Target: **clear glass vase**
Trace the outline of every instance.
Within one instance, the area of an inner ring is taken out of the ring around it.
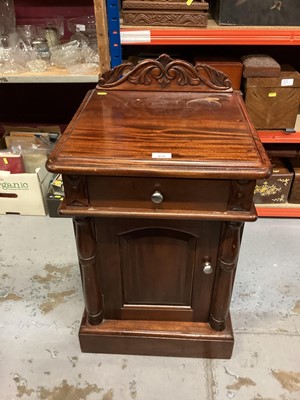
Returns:
[[[14,1],[12,0],[0,0],[0,35],[5,36],[7,36],[14,32],[15,32],[16,28],[15,15]]]

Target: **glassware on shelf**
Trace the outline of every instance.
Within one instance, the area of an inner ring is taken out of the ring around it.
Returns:
[[[76,41],[71,41],[61,45],[50,48],[51,58],[51,64],[54,65],[65,68],[71,65],[81,63],[82,59],[82,55],[79,42],[75,40]]]
[[[67,67],[69,73],[74,75],[89,74],[98,73],[99,71],[99,65],[96,63],[81,63],[77,64],[71,65]]]
[[[9,38],[7,35],[1,35],[0,38],[0,48],[2,48],[6,49],[10,47],[10,43]]]
[[[96,22],[94,16],[90,15],[91,16],[83,16],[79,17],[71,18],[67,21],[67,24],[69,31],[74,34],[71,36],[71,40],[75,39],[89,44],[89,45],[94,51],[98,51],[97,45]]]
[[[32,72],[36,73],[43,72],[47,69],[48,65],[47,62],[41,59],[34,59],[27,62],[26,67]]]
[[[45,26],[49,28],[50,27],[55,28],[59,37],[63,37],[64,35],[64,17],[62,16],[53,16],[55,17],[50,17],[45,19]]]
[[[89,41],[87,37],[81,32],[79,28],[78,27],[76,33],[73,34],[70,39],[71,41],[76,40],[81,44],[81,45],[86,44],[88,45]]]
[[[51,26],[47,26],[45,29],[45,37],[49,48],[54,47],[60,44],[60,36],[58,31],[56,27]]]
[[[84,42],[81,46],[82,57],[83,57],[84,62],[89,63],[94,63],[99,64],[99,56],[98,51],[93,49],[88,45],[85,43]]]
[[[79,17],[69,18],[67,22],[67,26],[70,32],[75,34],[78,30],[85,33],[87,36],[96,34],[96,26],[95,17],[92,15],[88,16],[83,16]]]
[[[32,46],[33,48],[36,52],[38,58],[45,61],[45,62],[49,63],[50,59],[50,53],[48,44],[46,39],[42,37],[36,37],[32,42]]]
[[[11,60],[8,61],[2,64],[0,64],[0,74],[7,75],[20,74],[26,72],[26,68],[25,68],[21,65],[16,63]]]
[[[19,36],[24,42],[27,46],[31,46],[32,44],[32,42],[36,36],[36,29],[34,25],[17,25],[16,28],[16,30]]]

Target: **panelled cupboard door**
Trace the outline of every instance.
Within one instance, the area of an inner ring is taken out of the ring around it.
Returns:
[[[95,218],[98,246],[98,252],[97,257],[99,261],[98,279],[104,298],[104,319],[110,319],[188,321],[194,321],[205,322],[209,320],[209,314],[221,227],[222,222],[202,221],[182,221],[138,219],[107,218]],[[205,263],[210,263],[212,267],[208,274],[204,272]]]

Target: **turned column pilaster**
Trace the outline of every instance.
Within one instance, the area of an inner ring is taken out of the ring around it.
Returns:
[[[92,325],[96,325],[102,322],[103,318],[103,297],[98,278],[97,269],[96,256],[97,242],[96,244],[94,223],[92,218],[77,217],[73,219],[76,242],[81,274],[83,291],[86,311],[87,312],[88,322]]]
[[[244,222],[224,222],[219,249],[217,268],[210,313],[210,324],[212,328],[218,331],[223,331],[226,327],[226,323],[229,312],[232,290],[239,253]]]

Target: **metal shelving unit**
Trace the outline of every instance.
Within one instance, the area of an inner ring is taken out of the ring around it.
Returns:
[[[300,46],[300,27],[261,27],[227,26],[218,26],[214,20],[209,19],[207,27],[198,29],[190,28],[146,27],[138,27],[120,26],[120,45],[222,45],[226,46],[231,45],[255,45],[260,46],[264,45],[271,46],[279,45],[286,46]],[[287,204],[283,205],[257,206],[257,210],[258,216],[265,217],[300,217],[300,205],[294,205]],[[260,137],[263,143],[300,143],[300,128],[297,132],[288,134],[283,131],[259,131]]]
[[[300,143],[300,131],[291,132],[291,133],[283,131],[271,130],[260,130],[259,133],[260,138],[263,143]]]
[[[258,216],[263,217],[282,217],[291,218],[300,217],[300,204],[295,204],[288,203],[284,204],[256,205],[257,212]],[[300,144],[300,116],[298,116],[296,126],[295,132],[291,133],[287,133],[282,130],[273,130],[268,131],[266,130],[262,130],[258,131],[262,143],[274,143],[278,144],[289,143],[296,143]]]
[[[19,74],[10,74],[0,75],[0,83],[4,84],[5,83],[86,83],[97,82],[98,78],[99,70],[95,70],[93,73],[79,74],[71,74],[65,69],[52,67],[48,67],[46,71],[38,73],[28,72],[29,71]]]
[[[209,19],[207,27],[196,29],[192,28],[142,27],[137,27],[121,26],[120,32],[121,36],[121,44],[128,44],[132,45],[137,44],[162,45],[300,45],[300,27],[262,27],[218,26],[214,20]]]
[[[231,45],[265,45],[300,46],[300,27],[256,27],[222,26],[217,25],[214,20],[209,19],[207,28],[196,28],[141,27],[131,27],[120,24],[118,0],[94,0],[94,7],[96,20],[99,52],[100,56],[100,68],[99,72],[103,72],[112,67],[122,62],[122,45],[222,45],[226,46]],[[98,81],[98,73],[77,76],[51,70],[46,73],[38,74],[27,73],[18,75],[6,76],[0,76],[0,83],[23,83],[94,82]],[[263,143],[300,143],[300,128],[296,133],[287,134],[283,131],[259,131],[260,137]],[[287,206],[257,207],[258,216],[300,217],[300,206]]]

